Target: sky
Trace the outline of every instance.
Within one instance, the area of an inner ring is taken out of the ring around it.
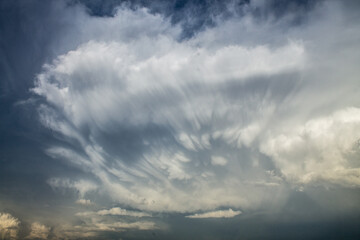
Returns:
[[[327,0],[136,0],[132,1],[118,0],[1,0],[0,8],[0,239],[228,239],[360,239],[360,56],[360,2],[356,0],[337,1]]]

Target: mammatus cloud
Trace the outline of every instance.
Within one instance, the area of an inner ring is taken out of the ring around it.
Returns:
[[[31,224],[31,229],[30,234],[25,238],[30,239],[48,239],[49,234],[51,229],[48,227],[40,223],[36,222],[35,222]]]
[[[189,215],[185,217],[189,218],[231,218],[236,216],[242,213],[240,212],[242,211],[234,211],[231,209],[227,209],[229,210],[221,210],[208,212],[195,214],[193,215]]]
[[[20,228],[20,222],[18,219],[7,213],[0,213],[0,231],[1,239],[17,239],[19,230]]]

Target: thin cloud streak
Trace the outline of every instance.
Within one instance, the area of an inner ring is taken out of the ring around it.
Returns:
[[[231,209],[227,209],[229,210],[222,210],[207,212],[203,213],[199,213],[192,215],[185,216],[188,218],[231,218],[241,214],[241,211],[234,211]]]

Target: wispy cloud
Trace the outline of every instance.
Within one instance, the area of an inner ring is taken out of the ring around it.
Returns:
[[[188,39],[181,41],[181,26],[171,24],[168,19],[143,9],[130,10],[122,6],[112,18],[101,19],[81,16],[92,23],[84,26],[90,33],[100,31],[102,34],[84,35],[85,40],[74,49],[58,57],[38,74],[33,92],[44,98],[46,103],[39,106],[40,119],[43,124],[63,137],[70,147],[53,146],[47,151],[52,157],[66,159],[72,164],[98,181],[102,194],[122,205],[151,212],[190,212],[227,206],[237,208],[256,208],[265,203],[277,204],[269,193],[300,184],[340,184],[344,186],[357,186],[357,165],[353,163],[358,124],[356,92],[348,90],[350,85],[358,86],[356,69],[350,61],[341,65],[349,69],[345,76],[333,67],[334,57],[329,49],[333,49],[335,43],[314,33],[321,31],[326,35],[333,32],[324,30],[324,25],[336,30],[345,24],[341,19],[343,13],[335,3],[323,3],[315,8],[322,17],[307,16],[311,24],[290,27],[287,17],[275,22],[269,20],[257,21],[251,9],[243,15],[223,20]],[[51,180],[51,186],[68,185],[77,190],[80,198],[93,189],[85,182]],[[342,45],[346,59],[359,59],[356,51],[344,50],[358,47],[355,43]],[[135,21],[137,31],[129,30],[130,20]],[[354,26],[353,37],[360,37],[360,30]],[[348,93],[341,101],[335,92]],[[339,42],[348,42],[344,36],[336,36]],[[334,138],[340,132],[347,141]],[[280,199],[287,195],[276,194]],[[328,91],[321,90],[325,84]],[[326,102],[337,102],[336,106]],[[345,178],[347,172],[353,176]]]
[[[31,99],[17,104],[16,108],[36,107],[43,135],[33,126],[26,127],[41,135],[38,148],[46,146],[44,160],[51,170],[39,176],[39,181],[47,182],[38,195],[56,199],[43,201],[39,206],[61,214],[65,220],[54,223],[42,221],[34,225],[30,236],[59,236],[63,233],[64,238],[95,237],[107,231],[114,233],[128,230],[157,229],[159,218],[164,215],[192,213],[185,218],[230,218],[242,213],[231,209],[241,209],[245,212],[262,210],[266,212],[281,211],[294,194],[312,195],[308,199],[316,199],[324,193],[318,189],[347,189],[352,203],[357,199],[351,195],[360,186],[358,161],[360,154],[358,141],[360,128],[358,88],[360,27],[356,23],[358,18],[349,5],[333,1],[318,1],[307,4],[291,1],[279,6],[272,1],[228,1],[224,4],[204,2],[204,6],[191,10],[189,0],[167,9],[168,3],[142,3],[151,9],[140,7],[142,1],[132,4],[108,3],[118,6],[111,10],[111,16],[92,16],[91,3],[79,1],[68,5],[54,2],[61,29],[49,46],[40,46],[42,50],[51,52],[42,68],[38,67],[31,91]],[[344,211],[350,204],[339,204],[335,211]],[[16,234],[15,226],[5,234]],[[35,73],[23,73],[28,79]],[[12,69],[11,64],[4,69]]]
[[[241,211],[234,211],[231,209],[227,209],[229,210],[222,210],[207,212],[203,213],[199,213],[191,215],[185,216],[188,218],[231,218],[241,214]]]
[[[100,215],[115,215],[124,216],[141,217],[147,217],[152,216],[149,214],[144,212],[132,211],[131,211],[117,207],[116,208],[112,208],[108,210],[101,210],[97,212]]]
[[[125,209],[119,207],[115,207],[115,208],[101,210],[94,212],[80,212],[75,215],[80,216],[88,216],[90,217],[95,215],[104,216],[108,215],[119,216],[141,217],[151,217],[151,214],[144,212],[137,211],[133,211]]]
[[[200,1],[163,1],[83,0],[37,1],[5,0],[0,2],[0,78],[1,118],[0,135],[0,212],[0,222],[0,238],[10,239],[23,238],[31,239],[132,238],[172,238],[171,234],[184,228],[195,229],[194,235],[180,238],[228,238],[215,234],[224,222],[242,222],[238,226],[256,225],[260,210],[268,223],[282,219],[304,223],[310,219],[326,219],[326,224],[334,225],[333,221],[359,215],[360,160],[360,100],[359,96],[360,28],[360,5],[358,0],[338,1],[260,0]],[[197,218],[229,218],[233,220],[193,221]],[[228,232],[243,234],[242,230]],[[247,237],[236,235],[234,239]]]

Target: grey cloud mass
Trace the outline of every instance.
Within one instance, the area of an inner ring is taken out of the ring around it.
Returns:
[[[1,51],[5,53],[1,59],[1,98],[5,104],[0,114],[4,124],[1,128],[1,157],[0,230],[3,239],[298,239],[357,239],[360,235],[356,227],[360,215],[360,85],[358,64],[360,60],[360,5],[355,1],[174,1],[94,1],[1,2],[1,10],[9,18],[1,17]],[[12,39],[31,39],[27,43]]]

